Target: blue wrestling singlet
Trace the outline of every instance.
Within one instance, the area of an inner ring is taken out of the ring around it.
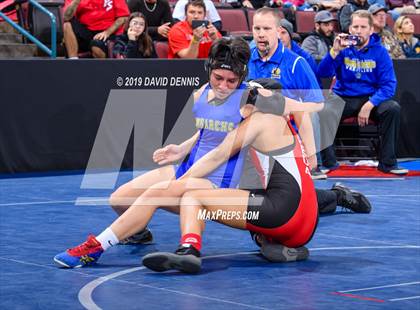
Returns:
[[[196,123],[196,128],[200,131],[199,137],[188,156],[183,161],[176,171],[176,179],[180,178],[193,164],[210,151],[217,147],[224,139],[229,132],[236,128],[243,118],[240,113],[241,101],[243,93],[246,89],[246,84],[242,83],[239,88],[230,95],[225,102],[219,105],[210,105],[207,99],[210,86],[207,86],[196,103],[194,104],[193,111]],[[216,186],[220,188],[234,188],[238,185],[243,164],[245,152],[241,151],[219,167],[206,177],[209,180]]]

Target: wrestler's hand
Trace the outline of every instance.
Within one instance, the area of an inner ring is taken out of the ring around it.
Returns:
[[[161,148],[157,150],[153,153],[153,161],[158,164],[162,165],[175,162],[183,158],[185,154],[184,153],[182,149],[179,145],[171,144],[163,148]]]

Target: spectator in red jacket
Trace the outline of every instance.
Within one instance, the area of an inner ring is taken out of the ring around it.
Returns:
[[[168,37],[169,49],[168,54],[168,58],[207,58],[213,41],[214,41],[222,36],[211,23],[207,21],[207,27],[204,21],[202,26],[193,29],[192,25],[194,20],[205,20],[206,8],[204,2],[201,0],[190,0],[185,7],[186,19],[174,25],[169,32]]]
[[[122,25],[126,22],[129,11],[125,0],[66,0],[64,12],[64,40],[68,57],[72,59],[78,58],[78,52],[82,52],[91,51],[94,58],[106,58],[107,54],[107,42],[115,33],[122,32]]]

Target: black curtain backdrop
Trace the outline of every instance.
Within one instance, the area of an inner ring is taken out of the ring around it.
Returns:
[[[165,115],[164,138],[168,135],[193,90],[207,81],[207,76],[204,70],[204,62],[197,60],[108,60],[104,61],[94,60],[49,60],[0,60],[0,173],[31,172],[61,170],[78,170],[85,169],[89,158],[110,91],[114,89],[167,89],[167,98]],[[398,147],[398,157],[420,157],[420,90],[418,76],[420,69],[420,60],[402,60],[394,63],[398,81],[398,87],[396,97],[402,107],[401,128]],[[146,79],[168,77],[168,85],[144,86]],[[122,168],[131,168],[133,160],[132,143],[129,143]],[[179,86],[181,79],[189,86]],[[132,85],[138,82],[142,78],[142,86]],[[118,85],[122,81],[123,86]]]

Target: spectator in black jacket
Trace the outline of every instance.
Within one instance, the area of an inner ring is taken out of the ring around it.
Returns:
[[[167,0],[129,0],[127,1],[130,12],[141,12],[144,16],[147,22],[149,35],[152,37],[153,41],[159,40],[160,41],[166,41],[168,33],[170,29],[172,22],[172,15],[171,10],[169,4]]]
[[[338,13],[338,17],[340,25],[341,31],[345,33],[348,33],[350,24],[350,18],[353,12],[357,11],[358,10],[368,10],[369,6],[368,1],[366,0],[349,0],[347,4],[342,7]]]
[[[145,18],[143,14],[139,12],[133,12],[130,16],[128,21],[125,26],[124,34],[117,37],[113,50],[113,56],[117,58],[156,58],[157,56],[154,49],[153,42],[147,31],[147,23]]]

